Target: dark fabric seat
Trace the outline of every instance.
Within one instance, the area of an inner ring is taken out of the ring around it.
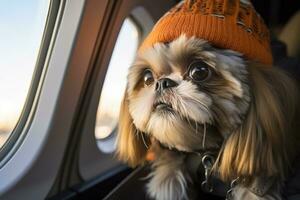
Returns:
[[[293,171],[287,179],[283,193],[286,199],[291,200],[300,200],[300,157],[299,155],[295,161],[294,160],[293,167]]]

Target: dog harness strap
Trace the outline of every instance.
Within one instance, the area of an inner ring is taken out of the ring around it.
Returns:
[[[254,179],[254,180],[251,184],[249,188],[250,191],[258,196],[264,196],[273,186],[274,188],[274,183],[276,182],[274,177],[258,177]]]
[[[160,147],[170,151],[176,152],[177,153],[186,155],[186,161],[189,171],[194,175],[191,177],[197,177],[201,184],[201,188],[203,192],[210,193],[214,192],[220,196],[227,197],[230,199],[229,197],[232,192],[233,188],[237,183],[237,179],[234,179],[231,183],[230,188],[228,183],[222,182],[217,176],[212,173],[212,169],[218,155],[223,149],[223,144],[221,148],[211,149],[202,149],[189,152],[179,150],[175,148],[168,147],[165,145],[159,142]]]

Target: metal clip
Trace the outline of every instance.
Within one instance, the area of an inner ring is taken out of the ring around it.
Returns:
[[[226,198],[225,200],[230,200],[234,197],[233,196],[232,194],[233,190],[239,182],[239,177],[235,179],[231,182],[230,187],[231,188],[227,191]]]
[[[207,154],[202,157],[202,164],[205,170],[205,179],[202,183],[201,185],[203,190],[204,191],[209,193],[213,192],[213,186],[211,180],[211,170],[213,166],[214,162],[214,158],[211,155]]]

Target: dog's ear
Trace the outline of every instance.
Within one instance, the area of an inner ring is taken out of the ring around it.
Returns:
[[[250,88],[252,95],[252,100],[247,115],[240,128],[230,135],[225,144],[223,152],[219,159],[219,171],[223,180],[228,180],[238,177],[250,178],[257,175],[269,176],[274,176],[284,178],[286,172],[289,166],[289,158],[290,154],[289,149],[294,147],[288,142],[292,141],[291,122],[297,106],[297,97],[298,92],[295,83],[283,72],[275,68],[270,68],[263,66],[257,66],[257,64],[250,64],[249,69]]]
[[[135,126],[133,122],[133,120],[129,112],[129,109],[127,95],[126,93],[123,99],[120,111],[119,120],[118,130],[117,145],[117,155],[119,159],[127,163],[131,166],[134,167],[139,164],[142,164],[145,160],[147,149],[146,145],[149,145],[149,139],[145,137],[147,136],[142,135],[145,133],[140,132]]]

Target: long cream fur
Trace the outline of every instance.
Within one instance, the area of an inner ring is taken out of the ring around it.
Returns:
[[[243,177],[251,179],[251,177],[261,175],[269,177],[276,176],[283,181],[294,157],[297,152],[295,145],[295,139],[297,140],[296,130],[292,123],[295,117],[298,102],[298,91],[295,84],[284,72],[273,67],[271,68],[255,63],[248,66],[252,95],[252,100],[247,117],[238,129],[235,130],[226,141],[224,150],[220,158],[220,162],[217,169],[223,180],[229,180],[235,177]]]

